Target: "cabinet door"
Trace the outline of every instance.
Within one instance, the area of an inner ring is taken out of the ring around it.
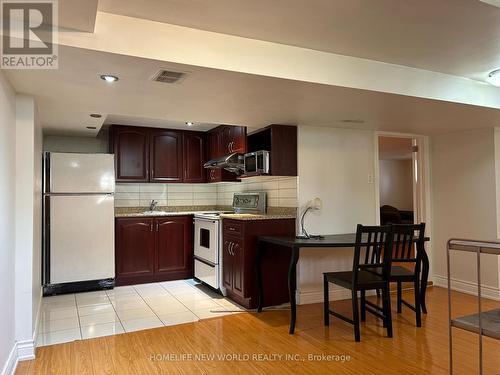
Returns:
[[[205,170],[203,166],[205,159],[205,152],[204,148],[205,144],[205,138],[204,133],[198,132],[184,132],[183,139],[183,151],[184,173],[183,182],[188,183],[200,183],[205,182]]]
[[[170,130],[152,130],[150,134],[150,170],[151,175],[150,180],[160,182],[182,182],[183,173],[182,150],[182,132]]]
[[[245,153],[246,151],[246,128],[241,126],[232,126],[230,131],[231,133],[230,139],[231,145],[230,143],[231,152]]]
[[[110,138],[111,136],[111,152],[115,154],[116,182],[147,182],[149,178],[149,145],[148,130],[134,127],[127,127],[115,126],[111,128]]]
[[[222,273],[222,285],[227,289],[232,291],[233,287],[233,257],[231,252],[232,242],[228,239],[225,238],[223,242],[223,255],[222,253],[223,259],[222,264],[223,268]]]
[[[155,267],[155,277],[157,281],[179,279],[192,277],[193,247],[192,239],[193,233],[193,222],[191,216],[180,216],[155,220],[155,228],[157,235],[157,247]]]
[[[208,133],[207,138],[207,159],[212,160],[222,156],[219,150],[220,146],[221,132],[219,131],[213,131]],[[207,175],[207,182],[221,182],[221,169],[209,169],[206,171]]]
[[[245,273],[244,270],[245,267],[243,242],[239,239],[237,240],[235,239],[230,241],[234,242],[232,246],[233,266],[233,292],[241,296],[241,297],[245,297],[244,280]]]
[[[123,285],[153,281],[154,277],[154,267],[155,237],[153,223],[153,219],[141,218],[117,218],[115,231],[116,285]]]
[[[232,126],[223,126],[220,131],[221,131],[220,140],[220,144],[219,149],[220,147],[221,156],[232,153],[231,146],[232,140],[233,142],[232,133]]]

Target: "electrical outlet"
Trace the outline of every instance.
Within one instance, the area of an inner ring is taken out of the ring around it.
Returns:
[[[374,175],[372,174],[368,174],[368,182],[369,184],[373,184],[374,182]]]

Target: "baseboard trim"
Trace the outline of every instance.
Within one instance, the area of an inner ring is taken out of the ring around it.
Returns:
[[[17,344],[16,342],[13,346],[5,364],[4,365],[2,370],[1,375],[13,375],[15,372],[17,367],[18,361]]]
[[[17,353],[18,359],[19,361],[30,360],[35,358],[35,344],[34,340],[25,340],[17,342]]]
[[[462,280],[453,278],[451,280],[451,289],[457,291],[462,292],[468,294],[477,296],[477,292],[478,288],[477,283]],[[481,293],[482,297],[495,300],[500,301],[500,288],[482,285],[481,288]],[[435,285],[439,287],[448,288],[447,277],[436,275],[433,278]]]

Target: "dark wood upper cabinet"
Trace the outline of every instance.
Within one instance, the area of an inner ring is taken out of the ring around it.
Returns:
[[[152,182],[175,183],[181,182],[194,183],[230,181],[236,181],[237,174],[223,170],[206,170],[202,167],[205,162],[234,152],[246,153],[246,127],[222,125],[206,133],[202,132],[165,129],[158,129],[117,125],[111,125],[110,130],[110,152],[115,154],[116,182]]]
[[[183,161],[184,165],[183,172],[184,170],[183,182],[190,183],[200,183],[206,181],[206,171],[203,165],[205,161],[205,134],[201,132],[184,132],[183,137]]]
[[[236,126],[223,125],[217,128],[221,133],[219,150],[221,154],[220,156],[236,152],[241,153],[246,153],[246,127]]]
[[[181,217],[175,217],[160,219],[156,219],[157,231],[157,241],[156,264],[155,271],[157,280],[176,279],[188,278],[192,276],[193,248],[192,240],[193,230],[193,222],[191,217],[183,216]]]
[[[230,145],[230,149],[234,152],[242,153],[246,153],[247,148],[246,139],[246,127],[237,126],[233,126],[229,128],[231,128],[230,135],[230,142],[232,142]]]
[[[169,130],[150,130],[150,181],[163,182],[182,182],[183,176],[183,152],[183,134],[181,131]]]
[[[242,153],[246,153],[246,127],[240,126],[234,126],[222,125],[210,130],[207,134],[207,159],[210,160],[215,159],[234,152]],[[237,174],[225,170],[217,169],[212,169],[207,171],[207,182],[220,182],[237,181]]]
[[[145,182],[149,181],[149,137],[144,128],[123,126],[113,126],[110,132],[110,151],[115,154],[115,160],[116,180],[120,182]]]
[[[116,270],[116,281],[117,285],[123,285],[138,282],[148,282],[153,278],[155,270],[154,254],[155,244],[154,220],[149,218],[120,218],[116,223],[116,244],[115,248]]]
[[[248,152],[252,152],[256,151],[265,150],[270,152],[270,175],[281,176],[297,176],[297,127],[286,125],[270,125],[248,135],[247,140]]]

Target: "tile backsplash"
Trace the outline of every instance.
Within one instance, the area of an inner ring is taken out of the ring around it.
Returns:
[[[159,206],[202,206],[217,205],[217,186],[213,184],[173,184],[151,183],[125,183],[116,185],[115,206],[120,207],[147,207],[153,199],[157,201]]]
[[[150,183],[127,183],[117,184],[116,188],[115,205],[119,207],[145,207],[149,205],[152,199],[158,201],[160,206],[231,206],[234,192],[265,191],[267,195],[269,207],[297,207],[298,187],[298,177],[259,176],[245,179],[241,182],[206,184],[172,184]]]

